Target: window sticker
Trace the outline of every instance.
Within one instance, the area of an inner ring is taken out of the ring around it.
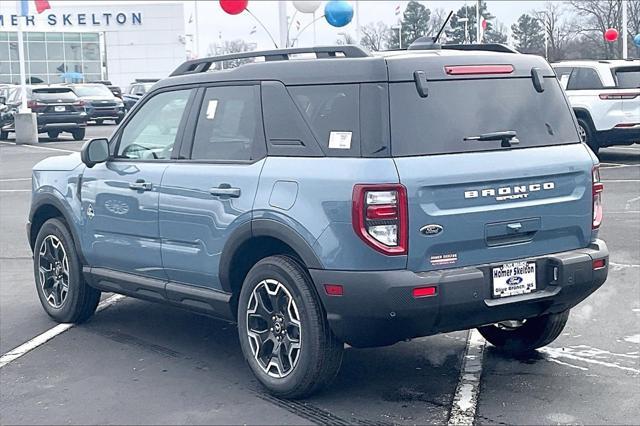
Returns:
[[[215,100],[209,100],[206,113],[206,118],[210,120],[214,120],[218,104],[218,99],[213,99]]]
[[[348,131],[331,131],[329,138],[329,149],[350,149],[351,147],[352,132]]]

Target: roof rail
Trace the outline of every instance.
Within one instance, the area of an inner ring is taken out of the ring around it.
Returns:
[[[180,75],[205,72],[208,71],[213,63],[231,60],[262,57],[267,61],[272,61],[289,60],[291,55],[307,53],[315,53],[317,59],[337,57],[336,53],[341,53],[348,58],[360,58],[369,56],[369,54],[358,46],[350,45],[342,45],[340,46],[324,46],[297,48],[278,49],[263,51],[257,51],[234,53],[220,56],[203,58],[187,61],[180,65],[170,76],[176,76]]]
[[[505,45],[497,43],[488,43],[484,44],[444,44],[440,47],[443,49],[460,50],[478,51],[476,50],[497,52],[506,53],[519,53],[519,52]]]

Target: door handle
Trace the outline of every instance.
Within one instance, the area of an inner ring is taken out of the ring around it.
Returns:
[[[214,196],[220,196],[227,197],[236,198],[240,197],[241,193],[241,189],[232,187],[228,184],[223,183],[217,187],[214,187],[209,190],[210,194]]]
[[[143,179],[139,179],[135,181],[137,182],[131,183],[129,184],[129,188],[133,190],[140,191],[147,191],[152,190],[152,183],[145,182]]]

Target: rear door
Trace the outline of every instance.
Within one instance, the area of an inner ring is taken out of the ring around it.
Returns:
[[[164,268],[170,280],[196,286],[219,290],[221,286],[218,274],[218,268],[223,248],[234,230],[251,219],[251,212],[266,151],[260,103],[260,87],[256,84],[201,88],[200,100],[193,106],[191,123],[196,125],[187,129],[187,134],[193,135],[191,140],[186,140],[181,151],[181,160],[169,165],[163,177],[160,198],[160,234],[162,241],[162,256]]]
[[[451,76],[441,74],[426,82],[429,94],[422,98],[416,89],[416,82],[390,82],[391,144],[401,183],[407,188],[409,211],[409,251],[408,268],[415,271],[424,271],[506,261],[574,249],[588,245],[592,235],[591,177],[593,162],[587,149],[580,143],[572,113],[551,70],[543,67],[543,91],[536,90],[531,77],[531,67],[510,70],[489,67],[485,76],[484,66],[477,69],[461,67],[461,75]],[[515,132],[515,139],[482,141],[477,138],[492,132]]]

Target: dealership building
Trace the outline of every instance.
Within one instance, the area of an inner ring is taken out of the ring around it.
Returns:
[[[27,79],[31,82],[55,83],[66,82],[85,82],[110,79],[114,84],[125,87],[138,78],[160,78],[168,76],[176,67],[186,59],[184,9],[183,4],[166,2],[150,3],[127,3],[51,2],[52,8],[38,15],[32,7],[32,14],[24,18],[16,16],[15,1],[0,1],[0,83],[20,83],[19,53],[17,39],[18,18],[23,20]]]

